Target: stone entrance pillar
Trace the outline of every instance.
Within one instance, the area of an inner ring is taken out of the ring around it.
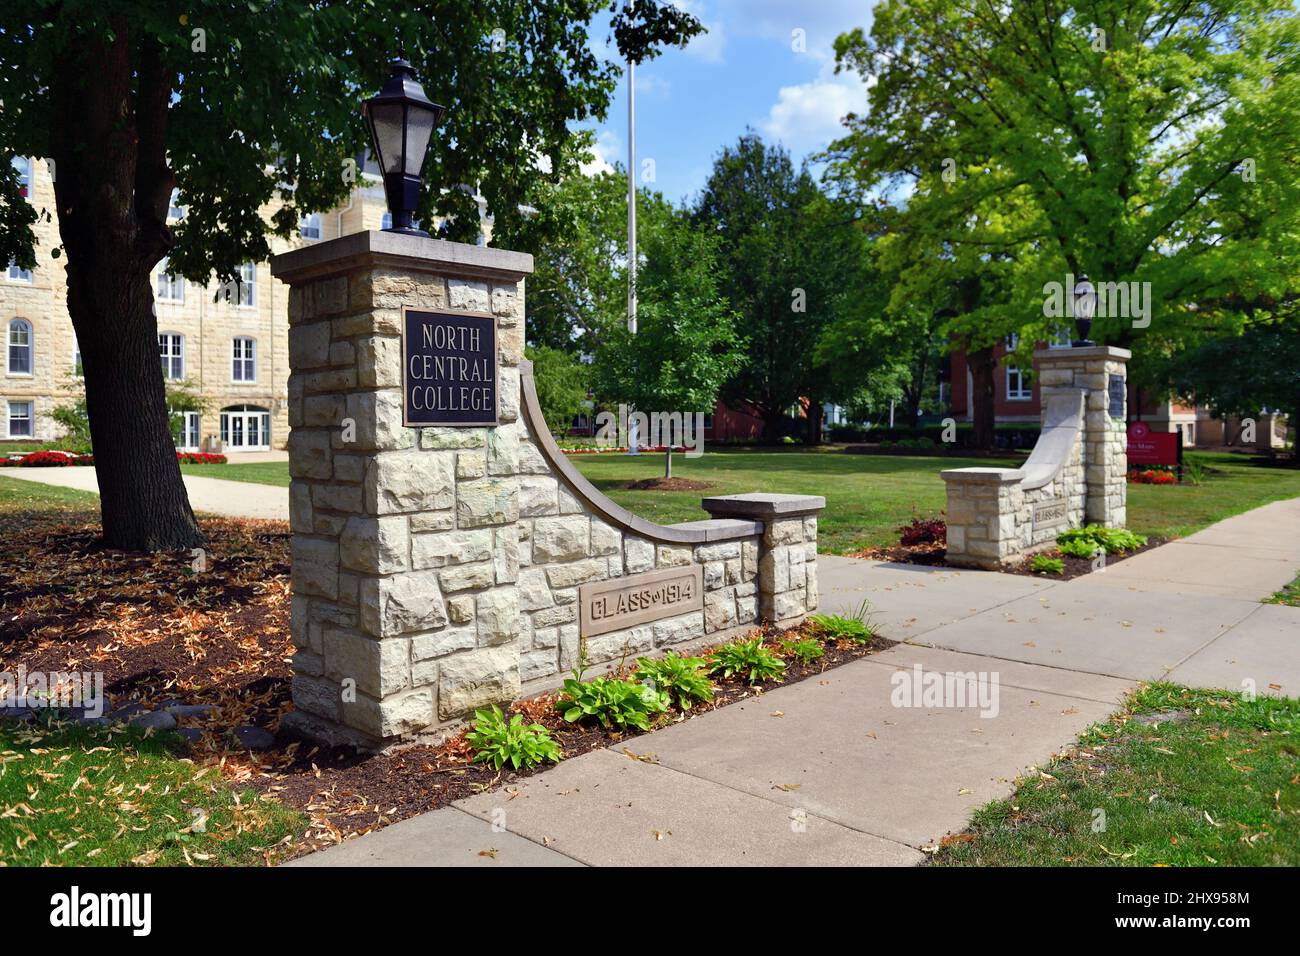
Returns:
[[[289,284],[289,400],[294,664],[292,729],[319,739],[372,746],[490,702],[511,700],[520,690],[518,623],[519,490],[515,464],[519,435],[519,364],[523,358],[523,278],[533,270],[530,255],[383,232],[363,232],[289,252],[272,260],[272,274]],[[403,307],[471,316],[484,332],[496,329],[495,427],[408,427],[404,424]]]
[[[1126,368],[1132,352],[1117,347],[1095,346],[1081,348],[1037,350],[1035,356],[1044,418],[1053,393],[1082,389],[1085,393],[1082,455],[1086,490],[1085,503],[1085,522],[1123,528],[1126,522],[1127,459],[1126,452]]]

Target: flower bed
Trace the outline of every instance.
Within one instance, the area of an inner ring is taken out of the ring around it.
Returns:
[[[177,452],[177,460],[182,463],[189,464],[225,464],[229,461],[226,456],[222,454],[217,454],[197,452]]]
[[[561,448],[562,453],[568,455],[605,454],[612,453],[626,453],[630,450],[628,446],[612,446],[608,447],[583,447]],[[668,447],[663,445],[651,446],[640,445],[637,450],[642,453],[663,453],[668,451]],[[673,446],[672,451],[677,452],[683,452],[687,450],[682,446]]]
[[[94,466],[94,455],[57,451],[36,451],[21,456],[0,459],[0,466],[15,467],[47,467]],[[228,460],[226,456],[219,454],[184,452],[176,452],[178,462],[189,464],[226,464]]]
[[[1177,477],[1173,471],[1162,468],[1149,468],[1145,469],[1131,469],[1126,473],[1127,481],[1134,483],[1164,485],[1177,483]]]

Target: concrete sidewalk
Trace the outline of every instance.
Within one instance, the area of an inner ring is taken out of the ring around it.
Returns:
[[[272,519],[289,521],[288,491],[286,487],[189,475],[183,475],[191,506],[196,513],[206,513],[232,517]],[[86,465],[56,468],[6,468],[0,474],[22,480],[98,493],[97,475],[94,468]]]
[[[1241,689],[1247,679],[1262,693],[1300,694],[1300,609],[1259,604],[1300,569],[1300,500],[1280,501],[1072,582],[820,556],[823,611],[855,610],[867,599],[879,632],[904,644],[825,674],[562,763],[554,769],[296,861],[296,865],[735,865],[915,864],[945,833],[961,831],[974,807],[1011,793],[1017,776],[1068,745],[1092,722],[1105,718],[1138,681],[1165,678],[1199,686]],[[996,673],[999,683],[997,708],[894,706],[895,673]]]

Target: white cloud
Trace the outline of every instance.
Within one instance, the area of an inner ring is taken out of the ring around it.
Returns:
[[[666,97],[671,89],[671,83],[658,74],[646,72],[646,68],[639,68],[636,77],[636,90],[639,95],[655,97]]]
[[[867,107],[866,87],[856,74],[835,75],[831,64],[825,63],[816,80],[804,84],[782,87],[768,114],[757,126],[768,137],[779,141],[796,156],[821,149],[846,132],[841,120],[850,112],[862,113]]]
[[[584,175],[591,176],[614,171],[614,162],[618,159],[621,146],[621,142],[618,136],[609,130],[602,130],[597,135],[588,159],[580,163],[580,170]]]
[[[800,3],[789,0],[719,0],[719,14],[739,33],[773,38],[789,44],[793,30],[800,29],[805,31],[808,53],[818,58],[832,56],[832,43],[839,34],[859,26],[865,29],[870,26],[873,0],[815,0]]]

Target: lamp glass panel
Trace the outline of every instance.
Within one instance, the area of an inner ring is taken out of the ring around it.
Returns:
[[[370,109],[374,128],[374,136],[379,153],[379,160],[382,170],[386,173],[400,170],[403,156],[403,121],[404,103],[387,103],[385,104],[372,104]]]
[[[407,154],[405,160],[405,174],[413,176],[420,175],[433,130],[436,117],[435,111],[416,106],[412,106],[409,112],[409,121],[407,147]]]

